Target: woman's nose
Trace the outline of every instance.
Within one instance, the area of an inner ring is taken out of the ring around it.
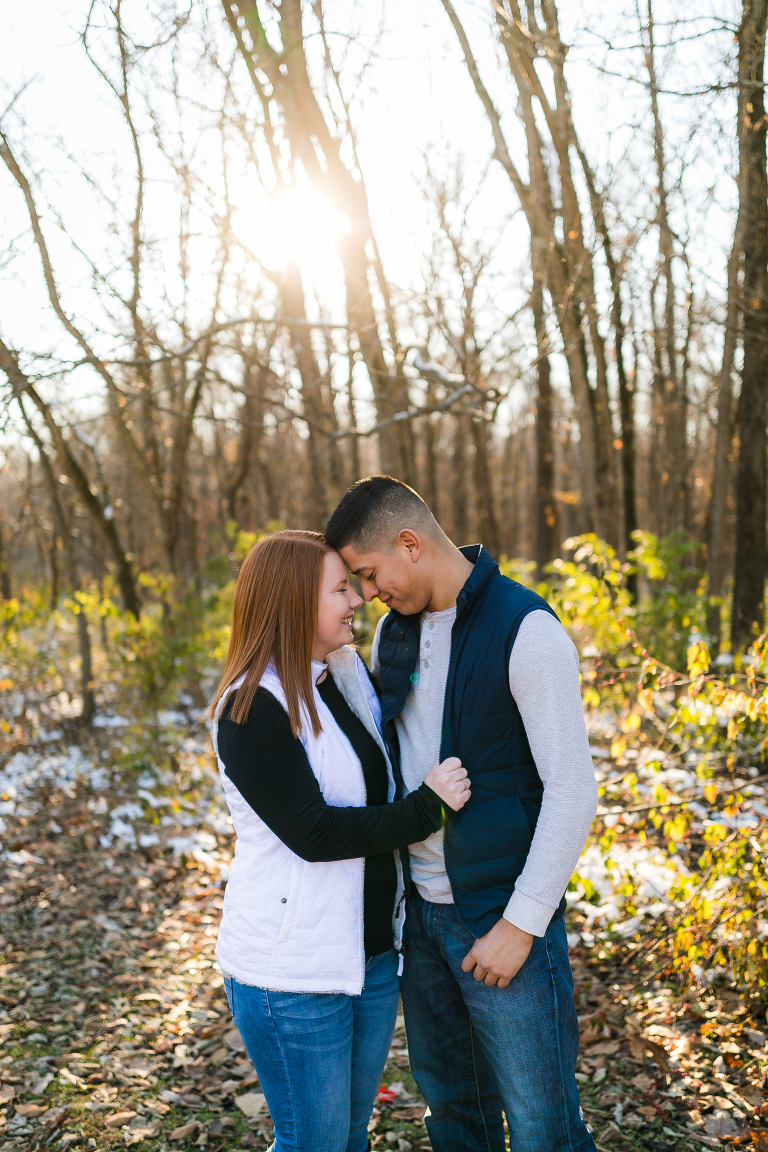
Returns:
[[[353,598],[351,602],[351,608],[354,610],[361,606],[364,602],[363,598],[357,595],[358,594],[353,594]]]

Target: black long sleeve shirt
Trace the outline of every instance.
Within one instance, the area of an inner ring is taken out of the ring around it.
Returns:
[[[274,697],[264,689],[258,689],[246,723],[237,725],[229,718],[231,699],[219,723],[218,748],[228,778],[267,826],[297,855],[311,863],[365,857],[364,904],[364,943],[367,956],[377,955],[392,947],[392,919],[396,890],[394,850],[423,840],[441,826],[441,800],[426,784],[399,801],[387,804],[387,769],[380,747],[347,704],[330,675],[318,686],[321,696],[361,762],[366,791],[367,807],[338,807],[327,805],[300,740],[293,736],[286,711]]]

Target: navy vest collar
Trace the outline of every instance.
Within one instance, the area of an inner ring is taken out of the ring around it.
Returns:
[[[500,574],[498,565],[480,543],[475,545],[460,547],[460,553],[473,564],[473,569],[458,595],[456,603],[458,620],[471,610],[478,597],[482,595],[491,579]]]

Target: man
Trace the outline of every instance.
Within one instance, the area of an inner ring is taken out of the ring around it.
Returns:
[[[448,539],[414,490],[391,477],[375,476],[358,482],[347,493],[330,519],[325,536],[359,578],[366,601],[378,597],[390,610],[377,627],[372,653],[373,673],[381,683],[383,726],[404,794],[419,786],[435,761],[457,755],[468,771],[473,797],[460,813],[449,813],[443,830],[410,847],[405,965],[401,986],[412,1071],[429,1106],[426,1121],[434,1152],[504,1152],[503,1111],[507,1117],[512,1152],[587,1152],[595,1147],[580,1110],[575,1073],[579,1035],[563,919],[564,893],[595,815],[597,792],[580,699],[577,652],[552,610],[540,596],[504,576],[481,546],[458,549]]]

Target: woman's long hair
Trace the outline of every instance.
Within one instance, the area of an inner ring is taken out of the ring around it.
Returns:
[[[311,531],[285,530],[264,538],[255,545],[242,564],[237,580],[232,605],[231,633],[224,672],[211,707],[211,718],[223,693],[245,673],[245,679],[234,695],[230,718],[237,723],[246,722],[255,695],[268,664],[272,660],[285,694],[292,731],[296,736],[302,727],[302,703],[306,708],[315,736],[321,732],[321,726],[314,699],[311,668],[312,650],[316,633],[325,554],[331,550],[321,534]]]

